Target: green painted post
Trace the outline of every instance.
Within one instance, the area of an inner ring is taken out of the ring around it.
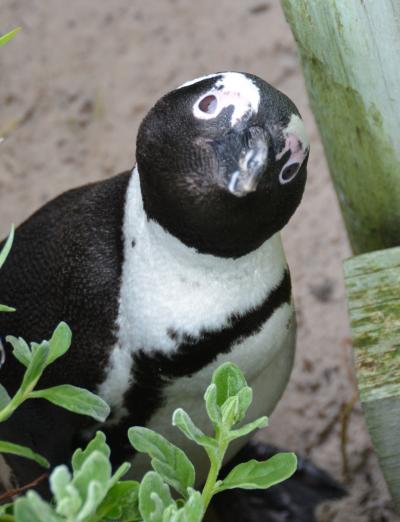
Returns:
[[[383,0],[282,0],[283,9],[297,42],[312,108],[318,124],[333,181],[336,189],[352,247],[356,254],[400,245],[400,5],[399,1]]]
[[[350,320],[352,328],[356,370],[360,397],[370,434],[397,511],[400,512],[400,247],[353,257],[344,263]]]
[[[372,252],[357,256],[345,262],[346,285],[360,397],[369,431],[396,508],[400,512],[400,248],[392,248],[400,245],[400,66],[400,2],[391,0],[280,0],[298,45],[311,105],[318,124],[330,170],[353,250],[356,254]]]

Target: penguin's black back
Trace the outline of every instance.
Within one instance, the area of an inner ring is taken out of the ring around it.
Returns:
[[[0,381],[10,394],[14,394],[20,384],[24,368],[11,354],[11,348],[3,341],[7,335],[22,336],[27,342],[49,339],[54,329],[60,321],[66,321],[73,331],[72,347],[66,354],[45,371],[39,383],[40,388],[65,383],[72,384],[94,390],[104,377],[103,372],[109,355],[107,347],[111,348],[115,342],[114,327],[117,311],[123,250],[122,243],[122,225],[126,192],[130,172],[115,177],[68,191],[47,204],[17,228],[14,242],[9,256],[0,272],[0,302],[16,308],[16,313],[0,313],[0,336],[6,349],[6,360],[0,371]],[[41,450],[41,442],[29,436],[29,426],[53,418],[54,424],[45,428],[52,431],[55,440],[59,439],[56,446],[69,445],[68,434],[76,431],[77,423],[84,425],[87,421],[84,417],[74,416],[41,400],[35,400],[28,403],[15,413],[8,422],[0,426],[0,437],[28,445],[37,451]],[[46,446],[46,454],[58,461],[64,457],[58,457]],[[13,429],[14,423],[18,430]]]

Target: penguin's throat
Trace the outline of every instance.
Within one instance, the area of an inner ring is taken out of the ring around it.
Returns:
[[[279,266],[284,258],[279,232],[277,233],[261,245],[258,249],[238,258],[226,258],[198,252],[195,248],[188,246],[165,229],[153,219],[149,219],[144,209],[138,169],[134,167],[127,193],[125,212],[124,228],[125,260],[132,255],[135,249],[135,257],[145,258],[148,263],[149,270],[162,259],[169,272],[175,267],[177,273],[196,272],[202,276],[207,274],[207,278],[213,277],[226,279],[227,275],[231,274],[234,279],[242,278],[246,279],[257,278],[257,274],[263,271],[270,263],[279,258]]]

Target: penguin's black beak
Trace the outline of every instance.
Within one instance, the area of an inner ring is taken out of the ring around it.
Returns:
[[[241,130],[233,130],[221,139],[212,141],[212,145],[217,157],[218,165],[218,173],[219,183],[232,194],[237,197],[243,197],[256,190],[259,182],[264,172],[266,171],[268,162],[268,137],[265,131],[260,127],[253,126],[249,128]]]
[[[246,147],[242,149],[238,162],[238,168],[231,174],[228,189],[232,194],[238,197],[243,197],[256,190],[259,181],[263,173],[267,169],[268,155],[268,146],[264,137],[259,136],[259,137]]]

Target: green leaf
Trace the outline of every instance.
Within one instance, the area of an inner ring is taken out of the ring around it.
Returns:
[[[161,475],[163,479],[184,497],[187,497],[187,488],[194,486],[195,476],[195,471],[191,462],[183,451],[171,443],[161,435],[149,429],[142,427],[133,427],[128,430],[128,437],[130,442],[135,449],[140,452],[149,454],[152,459],[151,463],[154,469]]]
[[[13,515],[14,509],[14,502],[4,504],[0,505],[0,522],[7,522],[14,519],[9,518]]]
[[[71,474],[66,465],[61,465],[56,467],[50,476],[49,483],[50,481],[50,488],[55,498],[57,507],[56,510],[58,514],[68,517],[72,517],[79,509],[82,502],[75,488],[75,495],[71,494],[71,488],[70,483],[72,479]]]
[[[114,474],[111,478],[109,485],[109,487],[110,487],[116,483],[120,478],[128,472],[132,465],[128,462],[123,462],[117,469]]]
[[[4,386],[0,384],[0,410],[4,409],[10,401],[11,399],[7,391]]]
[[[186,437],[207,449],[215,452],[218,448],[218,444],[216,440],[204,434],[194,423],[188,414],[187,414],[183,409],[179,408],[173,412],[172,424],[180,429],[184,433]]]
[[[63,522],[63,519],[56,514],[50,504],[46,502],[34,491],[28,491],[28,492],[25,498],[19,498],[16,500],[14,509],[16,522]]]
[[[74,520],[74,516],[78,513],[80,509],[82,504],[82,500],[76,488],[71,484],[66,485],[66,495],[57,503],[56,510],[58,514],[65,516],[70,519]]]
[[[226,400],[221,408],[222,418],[222,422],[225,427],[229,429],[239,420],[239,399],[237,395],[230,397]]]
[[[21,27],[18,27],[8,33],[0,37],[0,47],[2,46],[13,38],[21,29]]]
[[[72,482],[71,473],[65,465],[60,465],[55,468],[50,477],[50,488],[54,495],[56,503],[56,512],[60,515],[62,515],[69,520],[77,520],[77,516],[81,511],[81,509],[84,498],[82,498],[76,486]]]
[[[71,331],[67,324],[62,321],[56,328],[50,340],[39,344],[34,342],[31,343],[31,350],[25,340],[20,337],[7,336],[6,340],[13,346],[13,355],[24,365],[28,367],[34,354],[39,350],[42,350],[41,346],[45,345],[48,347],[49,351],[46,362],[45,367],[52,363],[69,349],[71,342]]]
[[[242,420],[245,416],[249,407],[250,407],[251,403],[252,403],[253,395],[252,389],[248,386],[246,386],[239,391],[237,395],[239,403],[238,408],[238,422]]]
[[[87,489],[87,493],[85,502],[79,511],[76,517],[76,522],[83,522],[87,518],[94,514],[106,495],[107,486],[94,479],[89,482]]]
[[[7,336],[5,340],[12,345],[13,349],[13,354],[16,359],[22,364],[27,367],[28,367],[30,363],[32,358],[32,354],[27,343],[21,337],[17,338],[13,336]]]
[[[72,337],[72,333],[69,327],[65,322],[61,322],[55,329],[51,338],[49,342],[50,349],[49,354],[47,361],[47,366],[53,362],[60,357],[65,354],[70,347]]]
[[[230,441],[246,435],[257,429],[265,427],[268,425],[268,417],[264,416],[252,422],[248,423],[237,429],[230,431],[228,437]]]
[[[217,403],[217,389],[216,385],[212,383],[208,387],[205,393],[204,398],[206,405],[207,412],[210,419],[214,424],[218,424],[221,420],[221,416],[220,409]]]
[[[111,452],[109,447],[106,443],[106,437],[103,432],[98,431],[95,436],[88,444],[84,450],[80,448],[75,451],[72,457],[72,467],[74,471],[78,471],[82,466],[84,462],[94,451],[98,451],[104,455],[108,460]]]
[[[10,233],[6,242],[1,252],[0,253],[0,268],[2,267],[10,251],[13,242],[14,236],[14,228],[12,225]],[[15,312],[15,308],[5,305],[0,304],[0,312]],[[0,45],[2,45],[1,43],[2,39],[9,35],[4,35],[6,36],[0,37]]]
[[[201,522],[203,518],[204,512],[204,507],[202,497],[199,491],[189,490],[189,498],[183,507],[176,512],[170,520],[173,522]]]
[[[79,492],[82,498],[84,498],[89,484],[92,479],[104,485],[107,484],[111,477],[111,464],[108,458],[107,458],[100,452],[96,450],[87,458],[80,468],[74,475],[72,482]]]
[[[0,303],[0,312],[15,312],[16,310],[15,308],[7,306],[8,305],[1,305]]]
[[[114,520],[118,520],[120,522],[132,522],[141,520],[141,516],[139,510],[139,483],[135,481],[123,481],[115,484],[108,492],[105,498],[99,507],[98,506],[97,514],[103,518]]]
[[[239,368],[235,364],[228,362],[223,364],[215,370],[212,379],[212,383],[217,387],[217,404],[221,407],[229,398],[237,395],[243,388],[247,387],[247,384],[243,374]]]
[[[266,489],[291,477],[296,470],[297,466],[297,459],[295,453],[280,453],[263,462],[253,460],[240,464],[233,469],[218,486],[217,490],[218,492],[233,488],[252,489]]]
[[[78,414],[89,416],[102,423],[109,415],[110,409],[104,400],[91,392],[85,389],[71,385],[66,384],[32,392],[29,395],[30,398],[42,398],[47,400],[52,403]]]
[[[8,237],[5,244],[4,245],[2,250],[0,253],[0,268],[2,267],[6,259],[9,254],[14,238],[14,227],[12,226]],[[6,35],[2,37],[0,37],[0,45],[2,45],[1,42],[2,38],[5,38]]]
[[[100,451],[94,451],[85,461],[80,469],[75,473],[71,484],[76,488],[82,501],[82,505],[79,511],[79,516],[75,519],[79,521],[90,515],[94,513],[107,494],[109,483],[111,476],[111,463]]]
[[[177,505],[170,505],[164,510],[162,518],[162,522],[171,522],[175,521],[175,517],[177,513],[178,510]]]
[[[38,347],[34,353],[32,353],[32,357],[23,378],[19,391],[23,393],[30,391],[34,388],[42,374],[45,367],[49,351],[49,345],[45,342],[38,346]]]
[[[144,477],[140,485],[139,492],[139,509],[144,522],[163,522],[163,511],[171,505],[175,505],[170,493],[169,487],[165,484],[159,474],[153,471],[149,471]]]
[[[7,453],[16,455],[21,456],[34,461],[45,468],[49,468],[50,466],[49,462],[42,456],[32,451],[30,448],[16,444],[4,441],[0,441],[0,453]]]

